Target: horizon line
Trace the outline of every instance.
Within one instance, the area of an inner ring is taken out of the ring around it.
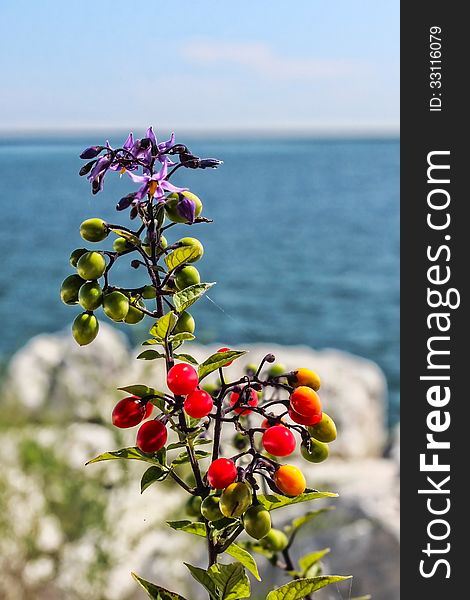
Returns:
[[[400,134],[400,125],[392,124],[375,125],[371,124],[351,125],[328,125],[278,127],[277,126],[255,127],[248,126],[239,128],[229,127],[185,127],[175,128],[178,132],[178,137],[186,136],[191,137],[208,138],[224,136],[231,138],[296,138],[385,138],[398,138]],[[79,137],[93,135],[116,135],[123,134],[127,135],[129,131],[137,132],[146,130],[146,127],[139,126],[135,127],[117,126],[106,126],[32,127],[0,127],[0,136],[14,139],[33,137],[52,138]],[[159,131],[173,131],[172,127],[158,127]]]

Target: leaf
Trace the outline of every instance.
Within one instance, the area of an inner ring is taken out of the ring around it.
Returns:
[[[181,453],[178,457],[173,460],[171,466],[176,466],[187,463],[191,460],[190,459],[187,451]],[[201,460],[210,456],[211,456],[211,452],[201,451],[195,451],[194,453],[196,460]]]
[[[230,564],[215,564],[210,567],[207,572],[219,593],[220,600],[238,600],[250,597],[250,583],[243,566],[239,563],[232,563]]]
[[[242,356],[247,353],[244,351],[234,351],[230,350],[232,351],[217,352],[209,357],[202,363],[199,366],[198,371],[199,381],[200,381],[209,374],[221,367],[225,366],[228,363]]]
[[[299,559],[299,565],[302,573],[306,575],[310,568],[323,558],[324,556],[330,552],[330,547],[322,550],[310,553],[304,556]]]
[[[225,552],[237,560],[242,564],[259,580],[261,580],[256,562],[249,552],[237,544],[232,543]],[[183,520],[179,521],[167,521],[167,523],[172,529],[182,531],[202,537],[206,537],[206,533],[205,524],[198,522],[192,522],[188,520]]]
[[[314,511],[310,511],[303,515],[293,520],[291,524],[283,529],[288,533],[293,533],[297,531],[304,525],[312,520],[322,513],[330,511],[335,509],[335,507],[325,507]]]
[[[172,271],[177,268],[181,264],[189,262],[192,258],[196,259],[200,257],[200,249],[196,246],[183,246],[176,249],[165,257],[165,262],[169,270]]]
[[[184,563],[189,570],[194,579],[204,587],[208,592],[212,600],[220,600],[220,597],[214,582],[207,571],[198,567],[193,566],[187,563]]]
[[[162,456],[160,455],[161,451],[155,454],[147,454],[135,447],[129,447],[116,451],[106,452],[92,459],[86,463],[86,465],[103,461],[120,459],[133,460],[137,460],[154,464],[161,464],[161,460]]]
[[[164,341],[162,340],[158,340],[154,338],[152,338],[143,342],[142,345],[146,346],[149,345],[163,345],[164,343]]]
[[[255,577],[258,581],[262,581],[261,580],[256,562],[252,555],[246,550],[237,544],[233,543],[224,551],[233,558],[237,560],[249,570]]]
[[[141,353],[136,357],[137,359],[148,360],[153,360],[161,358],[165,358],[165,355],[157,351],[153,350],[146,350]]]
[[[133,245],[135,246],[139,246],[141,245],[141,241],[138,237],[131,233],[123,230],[117,229],[111,229],[111,231],[119,236],[124,238]]]
[[[144,398],[150,396],[163,396],[163,393],[159,391],[154,388],[151,388],[145,385],[139,384],[129,386],[117,388],[120,390],[125,391],[140,398]]]
[[[321,576],[317,577],[294,580],[272,591],[267,595],[266,600],[303,600],[305,596],[314,592],[326,586],[343,580],[350,579],[350,576]]]
[[[174,328],[176,324],[177,320],[177,316],[173,311],[169,311],[169,312],[157,320],[157,321],[148,332],[156,338],[162,340],[166,339],[171,332]]]
[[[189,354],[184,353],[182,354],[175,354],[174,357],[175,359],[192,364],[197,366],[198,364],[197,360]]]
[[[358,597],[351,598],[351,600],[371,600],[372,598],[372,596],[368,594],[366,595],[365,595]]]
[[[167,478],[169,474],[169,470],[165,467],[158,465],[160,466],[153,466],[148,468],[143,475],[141,481],[141,494],[153,483],[158,481],[162,481]]]
[[[290,497],[274,494],[257,496],[259,501],[267,510],[271,511],[288,505],[295,504],[312,500],[317,499],[333,497],[337,497],[338,494],[330,492],[321,492],[313,490],[308,490],[301,495],[294,497]]]
[[[178,333],[174,335],[169,337],[168,340],[174,343],[177,343],[185,341],[190,341],[195,339],[194,335],[188,332],[181,332],[183,333]]]
[[[185,598],[178,594],[167,590],[161,587],[155,585],[141,578],[137,575],[135,573],[131,573],[132,577],[138,582],[147,593],[151,600],[185,600]]]
[[[186,310],[200,298],[206,291],[212,287],[216,283],[200,283],[188,287],[178,292],[173,295],[173,301],[176,311],[180,313]]]
[[[176,442],[167,446],[167,450],[169,451],[175,449],[182,448],[186,446],[186,442]],[[211,444],[213,440],[207,439],[195,439],[193,443],[194,446]]]

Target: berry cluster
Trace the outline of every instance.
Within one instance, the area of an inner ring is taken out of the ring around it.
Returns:
[[[248,534],[258,540],[264,538],[271,529],[271,519],[268,511],[258,503],[256,495],[259,485],[256,476],[260,476],[272,491],[291,497],[300,496],[306,489],[306,480],[300,469],[294,465],[277,463],[275,458],[293,455],[297,445],[296,434],[300,435],[302,456],[309,462],[323,462],[328,456],[328,443],[336,439],[336,428],[332,419],[322,411],[321,401],[317,393],[320,387],[320,378],[314,371],[303,368],[287,373],[276,363],[268,370],[266,379],[261,378],[261,368],[248,367],[246,376],[234,383],[226,383],[222,370],[219,386],[209,385],[203,390],[199,385],[198,372],[188,363],[177,363],[167,372],[167,386],[174,396],[166,398],[167,409],[154,419],[143,423],[137,433],[136,446],[144,453],[156,453],[164,447],[168,437],[166,424],[179,415],[186,415],[195,420],[208,419],[201,427],[201,435],[205,435],[213,422],[218,430],[218,442],[223,423],[231,423],[236,430],[234,444],[243,451],[229,458],[219,456],[219,448],[214,447],[213,458],[199,487],[194,490],[195,497],[199,499],[199,508],[194,511],[194,498],[190,504],[191,515],[199,511],[204,519],[211,522],[225,518],[242,519],[243,527]],[[113,412],[113,424],[119,427],[133,427],[151,415],[153,404],[133,396],[119,401]],[[256,416],[262,420],[258,427],[252,422]],[[265,398],[268,390],[275,392],[275,397]],[[218,354],[230,352],[230,348],[220,348]],[[274,356],[268,355],[265,360],[274,361]],[[286,393],[290,394],[288,400],[281,398]]]

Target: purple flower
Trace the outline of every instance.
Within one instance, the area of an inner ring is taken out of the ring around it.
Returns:
[[[110,154],[100,157],[96,162],[93,168],[87,178],[91,182],[92,186],[92,193],[95,194],[102,190],[104,182],[104,177],[106,173],[112,162],[112,158]]]
[[[100,152],[104,149],[104,146],[93,146],[86,149],[80,154],[80,158],[85,159],[91,159],[97,157]]]
[[[166,157],[162,157],[163,164],[160,170],[156,173],[152,175],[147,174],[139,175],[127,171],[127,173],[132,180],[136,183],[140,183],[141,186],[135,195],[135,200],[142,200],[147,194],[155,198],[160,201],[164,198],[165,192],[180,192],[185,191],[188,189],[175,186],[165,179],[168,173],[168,165],[169,161]]]
[[[178,202],[176,208],[179,214],[189,223],[193,223],[195,219],[195,214],[196,206],[194,201],[186,197],[180,193]]]

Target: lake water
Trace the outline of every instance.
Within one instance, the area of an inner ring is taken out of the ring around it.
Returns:
[[[219,341],[228,346],[251,342],[270,342],[340,348],[376,361],[386,373],[390,392],[390,423],[398,420],[399,350],[399,142],[395,140],[250,140],[208,141],[187,142],[194,154],[223,159],[225,164],[217,171],[184,171],[176,182],[183,182],[203,199],[205,216],[213,218],[215,224],[184,228],[184,235],[195,235],[205,244],[205,256],[197,265],[204,281],[218,281],[209,296],[216,304],[204,299],[194,308],[199,342]],[[92,198],[87,182],[76,174],[82,163],[77,157],[82,148],[101,139],[46,141],[0,141],[0,169],[2,218],[0,226],[0,250],[2,261],[0,276],[0,354],[3,361],[35,334],[55,331],[69,324],[78,311],[61,303],[57,293],[62,279],[69,274],[68,256],[71,250],[84,245],[78,233],[79,223],[87,217],[99,216],[110,222],[128,224],[126,215],[114,211],[115,202],[133,188],[129,179],[109,176],[103,193]],[[138,270],[129,276],[120,268],[120,283],[139,282],[143,276]],[[135,342],[146,333],[142,328],[133,332]]]

